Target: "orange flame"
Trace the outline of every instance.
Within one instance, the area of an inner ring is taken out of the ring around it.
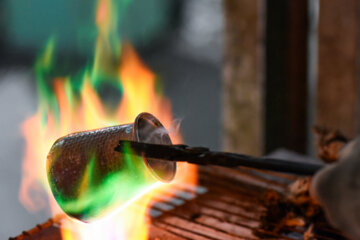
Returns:
[[[46,110],[46,126],[43,125],[42,113],[44,109],[40,108],[38,113],[28,119],[23,123],[22,128],[26,141],[25,159],[23,165],[23,178],[20,190],[20,200],[28,210],[35,211],[47,205],[47,200],[42,197],[44,194],[48,196],[48,200],[53,214],[62,213],[50,191],[47,181],[45,165],[46,156],[51,146],[56,139],[71,132],[98,128],[118,124],[133,122],[137,114],[144,111],[149,112],[157,116],[167,129],[172,127],[173,121],[170,102],[160,94],[156,92],[155,85],[156,85],[155,76],[141,61],[131,46],[127,45],[123,47],[121,63],[117,68],[117,77],[123,88],[123,96],[116,109],[110,111],[99,96],[90,81],[90,75],[86,71],[78,102],[73,102],[70,86],[71,78],[54,78],[52,85],[59,112],[59,122],[53,112]],[[125,239],[146,239],[148,222],[145,217],[148,202],[159,188],[171,187],[171,184],[164,184],[152,189],[151,193],[130,205],[117,214],[91,224],[83,224],[67,218],[62,224],[62,235],[64,239],[104,239],[108,238]],[[196,183],[196,168],[185,164],[179,166],[177,176],[174,182],[181,182]],[[174,143],[181,143],[181,137],[177,131],[169,131]],[[97,21],[102,22],[103,13],[99,13]]]
[[[156,75],[144,65],[135,51],[130,45],[115,46],[118,42],[115,36],[116,22],[116,16],[112,0],[98,0],[98,6],[96,14],[96,21],[99,31],[95,52],[94,64],[91,70],[85,69],[79,95],[75,95],[71,77],[60,77],[53,79],[51,87],[53,95],[49,96],[40,91],[40,102],[38,112],[23,123],[22,129],[26,142],[25,156],[22,168],[23,176],[19,194],[20,200],[29,211],[36,211],[49,205],[54,215],[62,212],[53,197],[48,184],[46,170],[46,156],[54,141],[60,137],[73,132],[132,122],[140,112],[149,112],[156,116],[170,132],[173,143],[181,143],[181,136],[177,128],[173,126],[174,121],[172,115],[170,102],[156,90]],[[154,184],[145,196],[134,198],[131,204],[114,215],[90,224],[85,224],[66,218],[62,224],[62,235],[65,240],[78,239],[146,239],[148,222],[145,216],[147,205],[152,196],[161,189],[171,187],[171,184]],[[103,72],[117,80],[116,84],[122,87],[123,91],[122,97],[115,109],[105,104],[96,92],[94,81],[102,81],[99,76]],[[173,183],[185,182],[195,184],[197,178],[196,167],[185,164],[179,164],[177,175]],[[50,50],[45,52],[40,62],[41,67],[47,70],[52,62],[51,58],[53,47],[51,44]],[[121,51],[121,57],[118,61],[117,55]],[[43,88],[47,86],[44,82],[40,82]]]

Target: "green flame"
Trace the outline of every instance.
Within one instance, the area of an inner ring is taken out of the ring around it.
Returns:
[[[77,218],[88,221],[104,215],[112,211],[120,206],[124,206],[136,196],[144,192],[149,188],[157,181],[148,171],[141,157],[137,157],[131,154],[131,149],[127,146],[122,156],[124,164],[121,170],[107,174],[105,177],[99,177],[98,167],[96,165],[97,162],[95,158],[91,159],[78,186],[78,196],[72,199],[66,198],[63,194],[56,195],[56,200],[65,212]]]
[[[75,197],[70,197],[57,190],[51,178],[49,181],[56,199],[61,208],[67,213],[82,220],[89,220],[105,214],[112,210],[129,202],[147,189],[154,185],[157,181],[147,170],[142,158],[130,154],[130,149],[126,147],[126,150],[119,161],[123,161],[123,165],[121,169],[100,177],[98,161],[95,157],[90,158],[79,183],[74,187],[78,191]],[[121,59],[121,43],[118,32],[118,21],[131,0],[98,0],[98,8],[96,16],[96,20],[98,31],[98,35],[95,48],[93,60],[76,74],[55,79],[58,81],[62,81],[65,91],[65,96],[73,115],[78,114],[78,108],[83,88],[85,84],[90,84],[93,89],[98,92],[103,84],[109,84],[121,96],[123,89],[120,81],[118,71]],[[45,130],[49,116],[53,116],[58,127],[61,118],[60,114],[61,110],[55,90],[53,80],[56,75],[56,70],[57,64],[55,60],[56,40],[54,36],[49,40],[36,62],[35,68],[39,98],[39,112],[42,117],[42,125]],[[71,122],[74,125],[79,124]]]
[[[58,100],[55,94],[53,83],[54,78],[61,78],[65,86],[67,100],[72,108],[76,107],[85,81],[88,81],[97,93],[102,86],[108,86],[114,90],[121,97],[123,90],[120,78],[118,74],[118,69],[120,65],[121,57],[121,43],[119,31],[121,31],[119,24],[131,0],[97,0],[97,6],[96,19],[102,8],[104,21],[97,21],[97,38],[93,54],[93,59],[83,67],[83,69],[72,75],[58,76],[57,71],[60,63],[56,63],[56,40],[55,35],[51,37],[46,44],[35,63],[35,71],[37,83],[37,88],[39,99],[39,110],[41,114],[43,127],[46,126],[48,113],[54,116],[57,124],[60,117]]]

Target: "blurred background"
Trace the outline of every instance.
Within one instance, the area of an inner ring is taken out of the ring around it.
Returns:
[[[358,131],[358,65],[359,41],[359,0],[350,0],[346,6],[339,0],[328,2],[321,0],[271,1],[255,0],[132,0],[119,25],[122,40],[131,42],[143,60],[156,74],[163,84],[165,96],[171,101],[174,117],[180,121],[185,144],[257,155],[265,154],[283,148],[303,154],[313,155],[314,143],[311,127],[316,124],[339,130],[351,137]],[[94,11],[95,1],[73,0],[34,0],[30,1],[12,0],[1,0],[0,5],[0,165],[0,238],[18,235],[22,230],[31,228],[37,223],[42,222],[50,216],[48,212],[29,213],[19,202],[18,193],[21,180],[24,141],[20,128],[21,123],[38,109],[34,70],[34,61],[51,35],[57,38],[58,75],[74,73],[87,63],[92,56],[96,37],[94,22]]]

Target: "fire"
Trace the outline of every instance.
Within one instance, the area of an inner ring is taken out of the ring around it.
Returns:
[[[62,212],[52,195],[48,183],[46,173],[46,157],[54,141],[60,137],[73,132],[99,128],[133,122],[136,116],[142,112],[149,112],[156,116],[170,132],[173,143],[181,143],[182,139],[174,122],[172,115],[170,102],[156,89],[156,75],[146,67],[134,50],[129,44],[121,45],[116,36],[116,27],[117,17],[115,13],[116,9],[114,0],[98,0],[96,19],[98,34],[93,65],[84,69],[79,75],[74,76],[52,77],[55,63],[54,56],[56,41],[51,39],[37,61],[35,66],[39,99],[39,107],[37,113],[25,121],[21,127],[26,141],[26,146],[22,172],[23,176],[19,194],[20,200],[29,211],[36,211],[50,205],[52,214],[57,214]],[[112,215],[90,224],[81,223],[68,218],[63,223],[62,231],[63,239],[146,239],[148,222],[145,217],[148,202],[157,191],[162,188],[171,187],[171,184],[162,184],[158,183],[153,184],[140,194],[136,196],[124,206],[119,206],[120,210]],[[174,183],[181,182],[196,183],[196,168],[186,164],[180,164]],[[108,104],[99,96],[98,87],[106,84],[116,89],[120,98],[118,104]]]

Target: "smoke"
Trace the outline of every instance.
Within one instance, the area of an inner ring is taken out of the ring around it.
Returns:
[[[154,128],[154,126],[150,124],[148,124],[144,126],[140,129],[141,133],[141,135],[143,138],[142,140],[147,143],[168,144],[170,144],[170,140],[169,136],[174,135],[178,135],[180,132],[180,127],[182,120],[183,119],[174,119],[171,124],[169,128],[167,129],[164,127],[160,127]]]
[[[180,133],[180,127],[183,120],[182,118],[177,118],[173,120],[168,131],[170,135],[173,134],[175,135]]]

